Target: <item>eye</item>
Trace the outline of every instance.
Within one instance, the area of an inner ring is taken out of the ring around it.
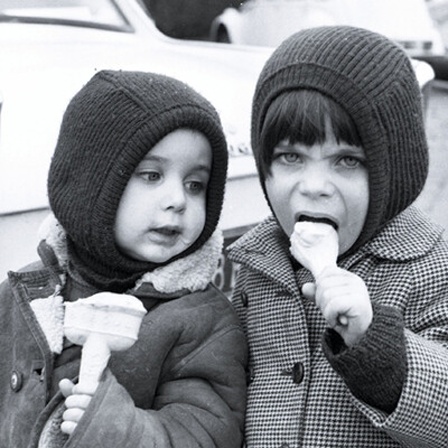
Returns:
[[[294,163],[299,160],[299,155],[296,153],[286,153],[282,154],[282,159],[287,163]]]
[[[273,160],[288,165],[300,163],[302,159],[300,154],[296,152],[292,151],[278,150],[277,148],[275,151],[274,149]]]
[[[205,191],[206,187],[206,184],[200,181],[189,181],[186,183],[186,187],[190,193],[196,195],[200,194]]]
[[[350,169],[357,168],[364,165],[365,161],[357,157],[349,155],[340,158],[338,162],[340,164],[344,167]]]
[[[161,174],[159,172],[155,171],[143,171],[139,173],[136,174],[143,179],[148,182],[153,182],[157,181],[161,178]]]

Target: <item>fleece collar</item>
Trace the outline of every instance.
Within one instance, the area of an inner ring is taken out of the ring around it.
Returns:
[[[183,258],[178,259],[143,275],[128,293],[138,297],[150,294],[160,299],[178,297],[186,293],[204,290],[212,280],[218,265],[222,253],[223,243],[223,236],[221,230],[216,230],[203,246],[193,253]],[[65,230],[51,213],[43,222],[39,231],[39,236],[52,250],[59,266],[60,282],[55,292],[49,297],[38,298],[31,301],[31,306],[42,329],[52,352],[61,353],[63,345],[64,300],[60,293],[65,283],[68,266],[68,255]]]
[[[162,293],[171,294],[177,291],[186,290],[191,292],[204,290],[212,280],[222,254],[223,242],[222,232],[218,228],[206,243],[199,249],[193,253],[145,274],[137,281],[133,290],[136,291],[146,283],[150,283],[157,292]],[[68,255],[66,237],[66,232],[51,213],[44,221],[41,226],[39,233],[40,239],[45,240],[47,244],[51,247],[57,259],[62,270],[66,272],[68,265]]]

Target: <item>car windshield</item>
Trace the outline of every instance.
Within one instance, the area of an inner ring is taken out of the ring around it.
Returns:
[[[0,7],[0,21],[7,22],[43,23],[48,24],[59,24],[90,27],[115,30],[120,31],[129,31],[130,26],[116,5],[112,0],[19,0],[1,0]]]

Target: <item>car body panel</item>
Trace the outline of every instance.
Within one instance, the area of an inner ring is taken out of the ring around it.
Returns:
[[[431,18],[425,0],[377,0],[370,2],[359,0],[247,0],[239,9],[227,8],[212,22],[210,34],[212,41],[220,41],[219,34],[225,30],[231,43],[268,46],[276,46],[286,37],[301,29],[326,25],[349,25],[362,27],[385,35],[403,45],[411,56],[437,55],[444,54],[445,51],[441,35]]]

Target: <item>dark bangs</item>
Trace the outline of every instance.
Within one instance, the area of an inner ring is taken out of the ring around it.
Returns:
[[[261,163],[261,168],[265,176],[270,173],[273,151],[279,142],[286,140],[293,144],[298,143],[310,146],[317,144],[321,144],[326,140],[327,124],[329,122],[337,142],[342,142],[355,146],[362,146],[361,141],[354,123],[346,111],[333,100],[317,91],[311,90],[295,90],[282,93],[269,105],[261,132],[260,143],[260,152],[259,159]]]

